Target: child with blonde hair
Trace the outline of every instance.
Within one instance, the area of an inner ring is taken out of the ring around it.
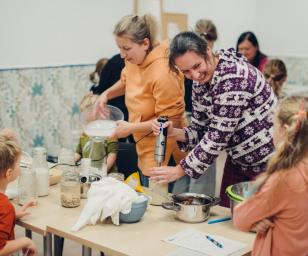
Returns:
[[[256,230],[257,234],[253,249],[252,255],[286,255],[307,256],[308,250],[308,227],[307,223],[308,215],[308,118],[307,114],[308,110],[308,97],[294,96],[282,100],[279,104],[274,122],[274,143],[276,149],[268,164],[266,173],[257,180],[261,185],[258,190],[253,196],[237,206],[234,210],[233,222],[235,226],[244,231]]]
[[[104,157],[107,157],[107,172],[117,172],[116,162],[118,149],[118,143],[117,139],[106,139],[103,143],[95,140],[91,143],[90,137],[83,133],[80,138],[79,143],[76,150],[75,157],[75,161],[78,162],[82,158],[92,158],[92,166],[97,168],[101,168],[103,161]],[[88,94],[83,97],[80,103],[80,111],[82,112],[87,108],[94,105],[99,95]]]
[[[284,84],[287,78],[287,70],[285,65],[284,62],[278,59],[272,59],[265,65],[263,73],[268,83],[270,84],[274,91],[275,95],[279,98],[283,97],[282,96],[281,92],[283,84]]]
[[[14,206],[10,202],[8,198],[5,194],[6,189],[9,183],[14,181],[19,175],[19,165],[21,154],[21,149],[16,140],[8,136],[0,135],[0,255],[9,255],[13,253],[21,250],[27,255],[37,255],[37,249],[33,241],[27,237],[23,237],[15,239],[14,230],[15,224],[15,220],[30,214],[26,211],[28,207],[35,205],[33,201],[28,202],[23,206],[15,213]]]

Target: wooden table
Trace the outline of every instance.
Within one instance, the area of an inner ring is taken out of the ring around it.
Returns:
[[[90,254],[92,248],[110,255],[154,256],[161,255],[166,255],[171,252],[176,250],[177,246],[161,241],[161,240],[182,230],[191,228],[237,240],[248,245],[244,249],[235,255],[242,255],[250,252],[254,239],[255,235],[251,233],[246,233],[236,230],[233,226],[231,221],[223,222],[210,225],[206,222],[195,224],[184,223],[175,219],[173,211],[164,210],[161,206],[150,206],[140,222],[132,224],[122,224],[118,226],[113,225],[109,220],[94,226],[87,226],[77,232],[72,232],[70,229],[76,222],[86,201],[82,199],[82,206],[75,208],[63,208],[61,205],[58,185],[50,188],[50,196],[38,199],[38,206],[31,209],[31,215],[27,216],[18,222],[19,225],[43,235],[52,233],[53,234],[74,241],[83,245],[84,256]],[[211,217],[219,218],[230,215],[230,210],[219,206],[216,206],[211,209]]]

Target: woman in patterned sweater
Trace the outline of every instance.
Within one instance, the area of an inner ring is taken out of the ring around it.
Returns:
[[[193,104],[191,125],[183,129],[175,129],[170,121],[165,124],[168,128],[168,136],[176,139],[183,150],[191,152],[175,167],[164,166],[151,169],[151,179],[159,183],[171,182],[185,175],[197,179],[204,173],[221,151],[226,150],[228,156],[225,165],[220,195],[223,206],[229,206],[229,201],[225,194],[225,189],[229,185],[254,179],[259,173],[265,170],[266,163],[273,149],[272,132],[273,125],[271,115],[276,100],[272,89],[266,82],[261,72],[251,65],[239,54],[233,49],[219,51],[215,56],[211,51],[205,41],[193,32],[182,32],[175,37],[170,46],[169,64],[172,69],[181,71],[188,78],[194,80],[192,98]],[[156,122],[152,127],[154,134],[159,134],[159,127]]]

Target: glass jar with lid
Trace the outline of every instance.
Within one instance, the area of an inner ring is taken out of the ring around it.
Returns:
[[[26,203],[30,200],[35,200],[35,202],[37,198],[36,187],[36,174],[32,168],[30,164],[23,163],[20,167],[20,174],[18,180],[18,202],[20,205],[24,205]]]
[[[38,196],[47,196],[49,193],[49,169],[47,163],[47,152],[45,148],[41,147],[37,147],[33,148],[32,153],[33,158],[32,167],[36,175],[37,193]]]

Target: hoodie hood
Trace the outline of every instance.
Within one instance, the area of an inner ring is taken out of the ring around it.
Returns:
[[[149,53],[146,57],[142,64],[141,63],[140,68],[145,68],[150,65],[154,62],[161,59],[168,59],[168,53],[169,43],[166,39],[166,41],[161,42],[151,51]]]
[[[236,62],[241,61],[239,62],[244,62],[248,63],[247,59],[244,56],[237,52],[236,51],[234,48],[232,48],[225,50],[223,49],[218,51],[217,54],[219,55],[219,59],[225,60],[231,62]]]

